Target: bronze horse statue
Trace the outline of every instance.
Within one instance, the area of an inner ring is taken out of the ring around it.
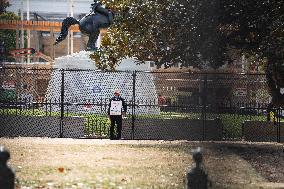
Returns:
[[[90,13],[85,16],[81,19],[79,21],[72,17],[68,17],[63,20],[60,34],[56,40],[57,41],[53,44],[56,45],[62,41],[67,37],[68,33],[68,28],[72,25],[78,24],[81,32],[89,36],[89,39],[87,45],[87,50],[96,50],[96,42],[98,38],[99,34],[105,32],[108,27],[113,23],[114,13],[110,10],[103,7],[102,8],[102,4],[98,2],[94,2],[91,6],[92,9]]]
[[[280,115],[277,115],[275,109],[280,108],[284,108],[284,64],[282,56],[277,58],[273,58],[274,63],[273,61],[269,61],[266,69],[266,75],[269,93],[271,95],[272,99],[267,108],[267,121],[270,121],[270,112],[273,111],[276,116]]]

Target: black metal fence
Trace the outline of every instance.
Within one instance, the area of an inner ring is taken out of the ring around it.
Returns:
[[[31,136],[64,137],[78,138],[82,137],[97,138],[108,138],[109,122],[106,112],[108,107],[109,100],[115,88],[119,88],[122,92],[122,96],[127,100],[128,110],[123,122],[123,128],[122,137],[126,139],[156,139],[175,140],[179,139],[192,140],[239,140],[284,142],[283,109],[278,109],[269,113],[272,119],[270,123],[266,121],[267,113],[266,108],[270,97],[267,91],[266,80],[263,74],[202,73],[180,72],[144,72],[140,71],[128,72],[104,72],[93,70],[78,70],[23,68],[0,68],[0,75],[0,119],[0,137]]]

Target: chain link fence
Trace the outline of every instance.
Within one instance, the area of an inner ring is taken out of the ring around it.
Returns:
[[[140,71],[128,72],[105,72],[94,70],[77,70],[25,68],[14,68],[0,68],[0,117],[1,137],[32,136],[85,138],[109,138],[109,123],[107,113],[108,105],[114,89],[119,88],[128,105],[127,115],[123,120],[122,138],[126,139],[201,140],[239,140],[284,142],[283,116],[283,109],[277,109],[268,113],[266,109],[270,99],[267,89],[265,75],[261,74],[204,73],[178,72],[144,72]],[[266,122],[267,114],[272,118],[270,122]]]

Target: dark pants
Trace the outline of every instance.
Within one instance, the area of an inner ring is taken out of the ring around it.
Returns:
[[[110,115],[111,126],[110,127],[110,139],[119,139],[121,138],[122,124],[122,116],[120,115]],[[114,130],[116,124],[117,126],[117,137],[114,136]]]

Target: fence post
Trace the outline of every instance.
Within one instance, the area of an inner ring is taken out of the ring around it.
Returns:
[[[15,175],[11,169],[7,166],[7,161],[8,161],[10,157],[10,153],[8,151],[3,148],[5,147],[0,146],[0,188],[10,189],[14,189],[15,181]]]
[[[277,111],[276,115],[277,127],[277,142],[280,143],[281,143],[281,116],[280,118],[281,114],[281,110],[280,107],[275,111]]]
[[[207,86],[208,88],[207,83],[207,72],[204,76],[204,81],[203,85],[204,83],[202,94],[202,114],[203,130],[202,128],[203,134],[203,138],[202,136],[203,142],[206,138],[206,119],[207,119],[206,115],[207,111],[206,113],[207,109]]]
[[[207,189],[208,187],[208,177],[204,170],[202,169],[201,165],[203,157],[202,156],[201,149],[199,146],[197,149],[193,151],[193,159],[196,164],[196,166],[188,171],[186,175],[186,189]]]
[[[131,139],[134,139],[134,134],[135,120],[135,116],[136,100],[136,87],[135,89],[136,81],[136,77],[137,75],[135,70],[132,75],[133,77],[133,90],[132,105],[132,128],[131,135]]]
[[[64,92],[65,94],[64,87],[64,69],[61,69],[61,109],[60,114],[61,112],[60,121],[60,138],[63,138],[63,127],[64,121],[63,123],[64,115]]]

